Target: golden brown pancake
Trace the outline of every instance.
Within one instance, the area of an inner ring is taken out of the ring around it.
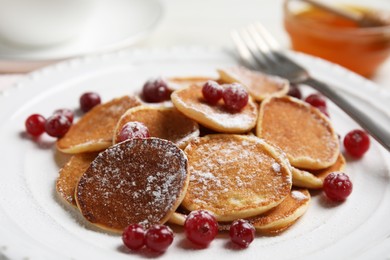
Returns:
[[[248,221],[252,223],[256,230],[264,234],[276,234],[282,232],[295,223],[297,219],[301,217],[307,210],[309,205],[310,199],[310,193],[305,189],[301,189],[299,190],[293,189],[289,195],[276,207],[268,211],[261,215],[248,219]]]
[[[289,194],[291,187],[291,174],[290,165],[287,159],[280,150],[273,147],[256,137],[240,135],[218,134],[199,138],[187,146],[185,150],[189,162],[190,184],[181,206],[190,211],[202,209],[211,211],[218,221],[229,221],[239,218],[251,217],[262,213],[278,205]]]
[[[190,141],[199,136],[199,124],[185,116],[176,109],[175,108],[143,106],[139,106],[130,109],[120,118],[114,132],[114,143],[117,143],[120,132],[122,128],[127,122],[136,121],[143,123],[148,127],[150,136],[168,140],[171,141],[183,149]]]
[[[250,97],[248,103],[240,112],[232,113],[226,109],[222,100],[221,100],[215,105],[208,104],[203,98],[201,89],[203,88],[197,85],[193,85],[189,87],[172,92],[171,99],[176,108],[186,116],[196,121],[202,125],[213,130],[225,133],[244,133],[250,131],[256,124],[258,113],[257,106]]]
[[[57,141],[57,149],[65,153],[75,154],[79,153],[88,152],[100,151],[112,145],[112,139],[115,127],[120,117],[130,108],[140,105],[140,102],[134,97],[128,96],[124,96],[120,98],[116,98],[109,102],[96,106],[84,115],[79,121],[72,125],[68,132],[62,138]]]
[[[183,198],[188,185],[189,176],[187,172],[187,159],[183,151],[171,142],[157,138],[149,138],[147,139],[131,139],[117,144],[100,153],[80,179],[75,193],[77,205],[84,217],[93,224],[104,229],[115,232],[120,232],[131,223],[141,223],[147,227],[153,224],[164,224],[180,204]]]
[[[294,186],[306,188],[311,189],[321,189],[323,186],[323,181],[330,173],[338,171],[344,171],[346,163],[344,156],[340,153],[335,163],[331,166],[327,168],[319,170],[310,170],[298,169],[294,167],[292,171],[293,181]]]
[[[260,233],[268,235],[271,235],[279,233],[285,230],[295,223],[307,210],[310,202],[310,193],[305,189],[293,189],[279,205],[268,211],[259,215],[247,219],[256,229]],[[170,223],[183,226],[188,214],[189,213],[179,207],[177,211],[173,214],[169,220]],[[219,222],[218,227],[220,231],[229,231],[232,222]]]
[[[56,190],[60,197],[64,199],[68,203],[73,206],[77,206],[74,196],[76,187],[79,180],[83,173],[87,170],[91,163],[96,157],[99,153],[83,153],[79,154],[73,155],[60,171],[56,183]]]
[[[293,185],[297,187],[312,189],[321,189],[323,185],[323,180],[322,180],[315,175],[308,171],[292,167],[292,171]]]
[[[323,181],[330,173],[338,171],[345,171],[346,161],[343,155],[340,153],[335,163],[331,166],[327,168],[319,170],[311,170],[310,172],[314,174],[315,176],[319,178]]]
[[[189,211],[185,210],[184,208],[180,206],[176,210],[170,217],[168,221],[169,221],[169,223],[178,225],[183,226],[185,222],[187,215],[188,217]]]
[[[257,101],[261,101],[266,98],[272,96],[282,96],[287,94],[289,86],[289,82],[282,78],[275,76],[268,75],[257,71],[253,71],[241,66],[231,67],[218,70],[220,77],[223,82],[230,83],[238,82],[244,85],[247,89],[250,95]]]
[[[314,169],[321,169],[329,167],[335,163],[339,154],[339,141],[330,121],[326,116],[317,109],[304,102],[294,98],[285,96],[283,97],[274,97],[264,100],[261,105],[256,135],[269,143],[282,149],[287,155],[292,166],[299,168]]]
[[[169,220],[169,223],[174,224],[181,226],[184,226],[186,219],[189,213],[190,212],[180,210],[176,210],[171,216]],[[218,230],[221,231],[229,231],[232,221],[228,222],[224,221],[225,222],[218,222]]]

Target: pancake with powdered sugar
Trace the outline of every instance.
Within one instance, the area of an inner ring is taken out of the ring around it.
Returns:
[[[92,153],[82,153],[73,155],[65,165],[60,169],[58,177],[56,183],[56,190],[57,192],[63,200],[73,206],[77,207],[74,195],[75,195],[75,190],[78,182],[80,178],[83,174],[88,168],[93,160],[95,159],[98,154],[96,151]]]
[[[202,125],[213,130],[224,133],[244,133],[248,132],[255,127],[258,115],[258,105],[249,97],[248,103],[241,111],[234,113],[226,109],[226,108],[222,99],[215,105],[208,104],[204,99],[202,93],[202,86],[198,85],[192,85],[189,87],[174,91],[171,96],[171,100],[177,109],[186,116],[196,121]]]
[[[273,96],[282,96],[288,93],[289,86],[289,82],[285,79],[275,76],[262,73],[257,71],[253,71],[241,66],[234,67],[230,67],[221,69],[218,70],[221,82],[230,83],[238,82],[244,85],[251,96],[257,101],[261,101],[268,97]]]
[[[164,224],[180,204],[185,194],[188,185],[189,177],[187,170],[187,159],[183,151],[171,142],[157,138],[149,138],[147,139],[131,139],[117,144],[100,153],[80,179],[75,194],[77,205],[84,217],[91,223],[104,229],[116,232],[122,232],[129,224],[140,223],[148,227],[153,224]]]
[[[226,134],[216,134],[199,138],[187,146],[185,150],[189,163],[190,183],[185,197],[181,205],[190,211],[202,209],[211,211],[218,221],[230,221],[240,218],[245,218],[257,215],[267,211],[281,203],[289,193],[292,185],[290,165],[287,159],[280,150],[269,145],[259,138],[254,136],[250,136]]]
[[[310,193],[305,189],[293,189],[279,205],[259,215],[245,219],[254,226],[257,232],[266,235],[272,235],[277,234],[285,230],[294,224],[308,209],[311,198]],[[177,211],[173,214],[169,220],[170,223],[183,226],[187,217],[189,212],[179,207]],[[218,222],[218,229],[221,231],[229,231],[232,222]]]

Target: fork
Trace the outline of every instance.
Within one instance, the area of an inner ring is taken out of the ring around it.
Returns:
[[[273,36],[267,31],[261,23],[250,24],[247,28],[232,31],[231,35],[243,63],[248,68],[261,71],[265,73],[279,76],[284,78],[295,84],[305,84],[320,92],[332,101],[353,119],[374,138],[386,149],[390,152],[390,118],[386,115],[387,122],[374,121],[370,116],[338,93],[331,87],[325,83],[318,80],[311,76],[306,69],[288,57],[284,52]]]

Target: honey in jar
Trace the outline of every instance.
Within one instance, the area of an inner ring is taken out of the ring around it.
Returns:
[[[319,57],[341,65],[364,76],[371,77],[378,67],[387,59],[390,54],[390,25],[374,27],[361,27],[356,23],[347,19],[323,10],[313,7],[308,7],[297,12],[291,11],[288,6],[288,0],[285,3],[285,15],[284,24],[285,28],[290,35],[292,47],[295,50]],[[367,8],[346,6],[358,12],[369,12]]]

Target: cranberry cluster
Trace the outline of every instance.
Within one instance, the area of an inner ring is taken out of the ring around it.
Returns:
[[[122,240],[126,247],[132,250],[138,250],[145,246],[153,251],[160,252],[164,252],[172,244],[174,237],[173,233],[170,228],[164,225],[154,225],[146,231],[141,224],[131,224],[122,232]],[[207,211],[203,210],[198,210],[192,212],[188,215],[184,224],[184,227],[186,238],[196,245],[203,248],[207,247],[214,239],[218,233],[218,224],[214,216]],[[255,234],[255,229],[248,221],[240,219],[233,222],[230,228],[229,234],[232,242],[238,246],[244,248],[248,247],[250,243],[254,240]]]
[[[35,137],[39,136],[45,132],[50,136],[59,138],[65,135],[73,123],[74,115],[73,111],[65,108],[66,109],[58,109],[47,119],[43,116],[39,114],[32,114],[26,119],[25,124],[26,132]],[[80,107],[83,112],[87,112],[95,106],[101,103],[100,98],[98,94],[92,92],[88,92],[83,94],[80,98]]]
[[[225,87],[221,86],[217,82],[209,80],[203,85],[202,89],[202,93],[204,98],[209,104],[214,105],[222,98],[224,100],[225,106],[229,111],[234,112],[238,112],[246,106],[249,100],[249,96],[246,90],[242,85],[238,83],[226,84]]]
[[[122,240],[126,247],[132,250],[138,250],[145,246],[153,251],[158,252],[163,252],[172,244],[174,237],[173,231],[167,226],[158,224],[151,226],[147,231],[143,226],[139,224],[131,224],[123,231],[122,236]]]
[[[54,112],[53,115],[46,119],[46,118],[39,114],[33,114],[28,117],[25,122],[25,126],[27,133],[35,137],[39,136],[45,132],[49,135],[53,137],[62,137],[69,129],[73,121],[74,116],[72,111],[68,109],[59,109]]]
[[[207,247],[212,241],[216,236],[218,232],[218,223],[213,215],[211,215],[208,211],[204,210],[196,210],[198,211],[193,211],[188,215],[184,224],[185,233],[187,238],[192,242],[197,245],[203,247]],[[254,240],[255,234],[255,229],[252,224],[245,220],[241,219],[235,221],[231,224],[229,233],[231,241],[235,244],[239,246],[244,248],[248,247],[250,243]]]

